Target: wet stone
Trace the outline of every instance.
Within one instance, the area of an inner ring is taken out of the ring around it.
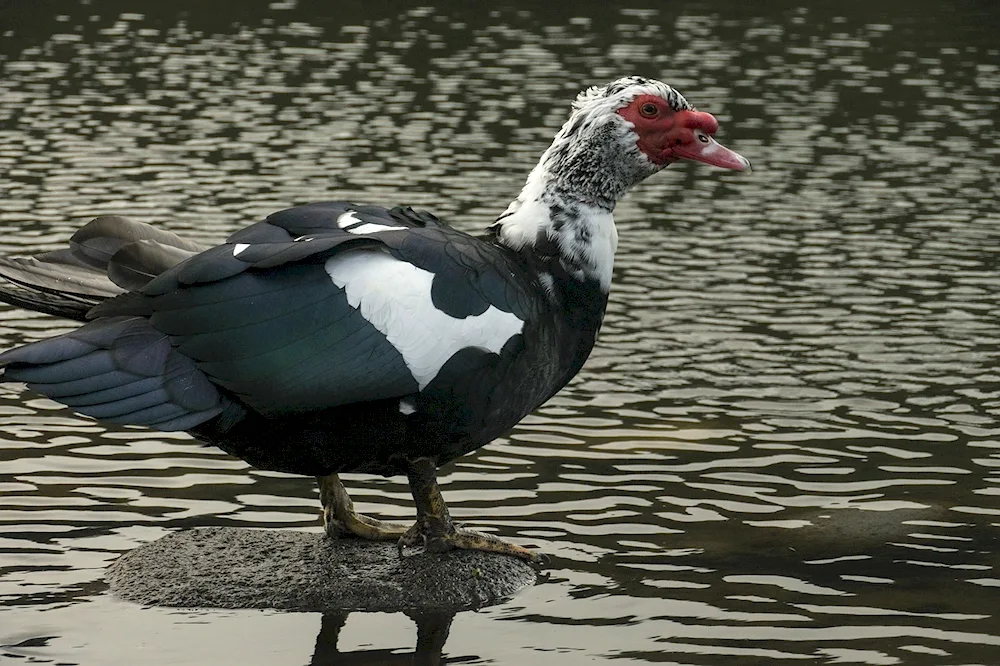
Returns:
[[[415,552],[400,558],[394,543],[377,543],[354,539],[331,540],[318,533],[221,527],[179,531],[128,552],[112,564],[105,574],[114,595],[144,605],[192,608],[263,608],[308,611],[453,611],[483,607],[499,602],[536,581],[536,571],[528,564],[510,556],[467,551],[438,554]]]

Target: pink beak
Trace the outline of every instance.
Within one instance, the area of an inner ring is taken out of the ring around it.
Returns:
[[[691,109],[676,112],[673,127],[668,134],[670,156],[674,159],[685,159],[698,161],[719,167],[739,171],[751,171],[751,164],[748,159],[718,143],[713,137],[718,128],[718,121],[710,114]]]
[[[674,147],[673,151],[673,157],[697,161],[723,168],[739,171],[751,171],[751,162],[747,158],[717,142],[712,136],[700,131],[695,131],[697,141]]]

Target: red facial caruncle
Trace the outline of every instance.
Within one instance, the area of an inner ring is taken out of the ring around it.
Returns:
[[[664,166],[680,159],[695,160],[723,168],[741,171],[750,169],[750,161],[715,141],[713,136],[718,129],[718,121],[710,114],[694,110],[674,111],[662,97],[648,94],[638,96],[626,106],[618,109],[617,113],[634,126],[634,130],[638,136],[638,147],[655,165]]]

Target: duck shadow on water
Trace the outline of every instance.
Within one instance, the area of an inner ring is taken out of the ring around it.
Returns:
[[[456,612],[408,612],[404,614],[416,624],[416,646],[412,652],[393,648],[341,650],[340,639],[349,615],[347,611],[329,611],[322,614],[321,624],[309,666],[401,666],[406,665],[427,666],[466,663],[480,659],[472,655],[448,658],[442,655]],[[0,661],[17,659],[34,663],[35,650],[51,649],[50,642],[59,636],[37,636],[11,644],[0,644]]]
[[[479,657],[471,656],[448,658],[443,656],[443,649],[448,638],[455,612],[405,613],[416,625],[417,634],[415,651],[402,653],[392,649],[373,649],[342,652],[339,647],[339,639],[348,617],[347,612],[328,612],[323,614],[320,631],[318,635],[310,666],[368,666],[377,665],[392,666],[408,664],[424,666],[435,666],[441,664],[456,664],[474,661]]]

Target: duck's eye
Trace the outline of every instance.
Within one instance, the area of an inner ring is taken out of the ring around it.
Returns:
[[[641,115],[645,117],[650,118],[655,117],[658,113],[658,108],[655,104],[647,102],[641,105],[639,109]]]
[[[698,140],[703,143],[709,143],[709,138],[707,135],[703,134],[699,134],[698,136]]]

